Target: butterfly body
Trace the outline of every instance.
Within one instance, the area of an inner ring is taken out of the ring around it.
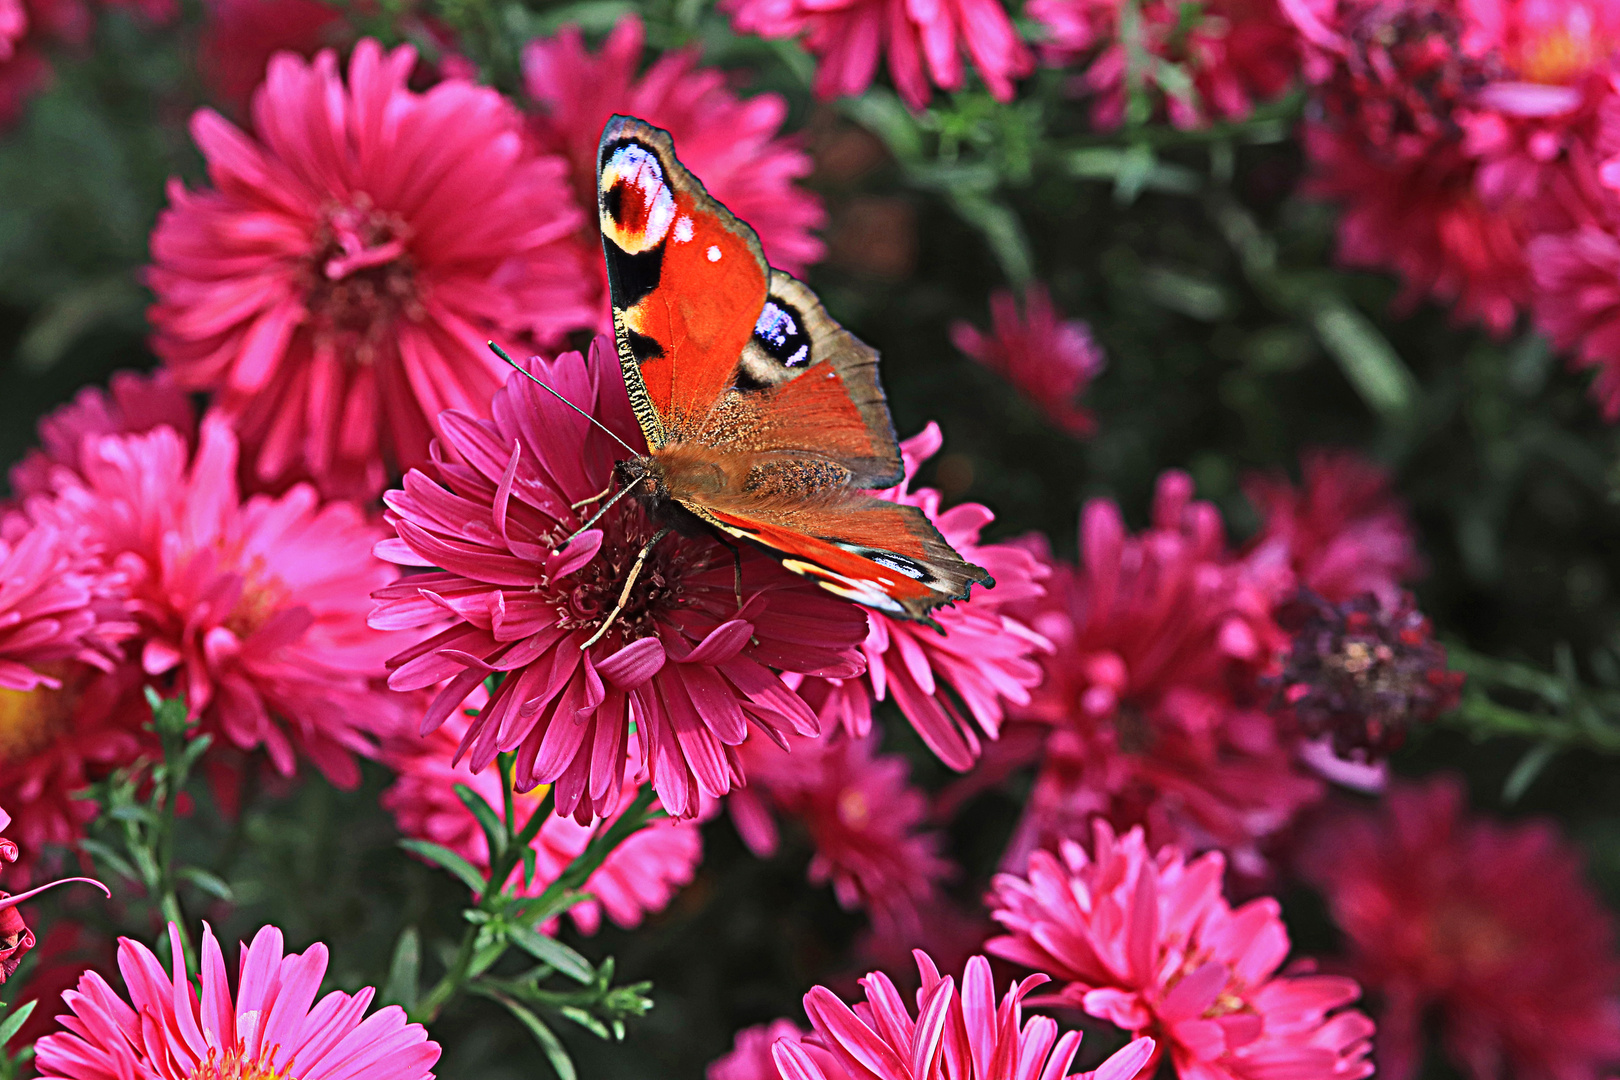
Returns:
[[[746,539],[829,590],[895,616],[932,623],[931,609],[967,597],[970,583],[993,584],[985,571],[959,558],[920,509],[875,498],[867,491],[897,485],[904,474],[898,443],[877,376],[877,354],[832,320],[810,289],[767,263],[754,231],[715,201],[677,159],[668,133],[631,117],[613,117],[604,131],[599,152],[599,215],[610,282],[617,349],[631,402],[648,444],[648,454],[619,463],[618,476],[659,520],[679,528],[708,527],[729,540]]]

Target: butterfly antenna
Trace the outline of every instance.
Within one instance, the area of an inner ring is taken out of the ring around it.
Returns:
[[[487,342],[488,347],[504,362],[578,413],[605,433],[634,457],[642,457],[641,453],[631,446],[605,425],[543,381],[519,365],[497,344],[492,340]]]

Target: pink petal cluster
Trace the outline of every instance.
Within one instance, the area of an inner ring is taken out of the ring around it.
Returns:
[[[483,412],[503,370],[484,345],[490,335],[553,339],[595,317],[581,284],[587,278],[572,240],[582,216],[569,198],[565,162],[533,151],[517,111],[495,91],[452,78],[419,95],[405,87],[416,57],[408,46],[387,53],[369,39],[356,46],[345,83],[329,50],[308,63],[287,53],[276,56],[254,100],[251,137],[208,109],[195,114],[190,128],[207,162],[213,187],[193,192],[174,182],[152,238],[153,346],[183,387],[216,393],[215,405],[236,424],[260,484],[312,477],[326,492],[369,497],[381,490],[389,467],[424,463],[435,417],[446,407]]]
[[[1296,84],[1300,64],[1299,35],[1276,0],[1220,0],[1202,6],[1192,20],[1174,0],[1149,0],[1136,6],[1141,46],[1155,62],[1180,68],[1187,85],[1159,83],[1166,118],[1179,129],[1201,128],[1215,122],[1245,119],[1257,106],[1281,97]],[[1045,33],[1041,51],[1044,63],[1062,68],[1083,60],[1076,87],[1092,99],[1091,117],[1094,127],[1110,131],[1124,122],[1128,101],[1129,50],[1121,35],[1121,0],[1032,0],[1025,9]]]
[[[773,1055],[773,1045],[783,1039],[798,1040],[804,1033],[800,1026],[789,1019],[778,1019],[770,1022],[741,1030],[736,1035],[733,1049],[710,1064],[706,1071],[706,1080],[778,1080],[779,1076]]]
[[[1468,814],[1461,784],[1447,777],[1416,785],[1396,786],[1381,807],[1340,811],[1321,825],[1303,843],[1303,868],[1325,893],[1332,915],[1348,941],[1350,971],[1383,1001],[1377,1050],[1379,1075],[1390,1080],[1411,1080],[1423,1063],[1426,1020],[1435,1017],[1445,1054],[1472,1080],[1511,1076],[1534,1080],[1592,1080],[1611,1075],[1620,1058],[1620,967],[1614,918],[1584,879],[1581,854],[1547,823],[1503,824]]]
[[[31,691],[40,686],[59,688],[63,683],[50,669],[74,662],[110,671],[119,655],[118,643],[136,629],[125,612],[126,574],[110,566],[99,540],[84,524],[68,520],[35,520],[15,510],[0,517],[0,691]]]
[[[664,807],[679,818],[697,814],[702,796],[719,797],[740,780],[735,750],[753,725],[775,736],[817,733],[817,717],[776,672],[848,679],[862,669],[855,647],[865,630],[865,615],[757,553],[742,552],[740,611],[733,554],[715,540],[670,534],[651,551],[623,612],[600,639],[588,645],[615,607],[633,562],[658,528],[632,500],[621,501],[591,528],[560,547],[585,520],[623,454],[607,434],[518,372],[493,397],[491,421],[447,411],[433,466],[407,474],[403,489],[387,494],[388,520],[400,535],[378,547],[382,558],[439,570],[412,574],[377,593],[372,625],[391,629],[432,629],[436,634],[390,660],[392,688],[416,691],[443,684],[421,724],[423,733],[436,729],[493,670],[508,674],[456,749],[480,772],[502,752],[516,752],[516,776],[522,790],[553,782],[558,810],[586,822],[616,809],[629,761],[651,781]],[[536,376],[633,447],[643,444],[609,340],[598,337],[587,361],[578,352],[528,363]]]
[[[1389,605],[1399,600],[1403,585],[1420,575],[1422,564],[1406,508],[1392,490],[1391,478],[1384,469],[1351,450],[1319,449],[1306,451],[1301,460],[1302,485],[1297,488],[1281,475],[1254,474],[1244,479],[1243,490],[1262,518],[1260,531],[1245,549],[1244,559],[1256,566],[1286,567],[1296,583],[1333,602],[1344,602],[1369,591]]]
[[[783,1037],[772,1048],[781,1080],[999,1080],[1012,1077],[1046,1080],[1133,1080],[1142,1073],[1155,1052],[1153,1039],[1140,1038],[1113,1054],[1092,1072],[1073,1074],[1069,1071],[1083,1036],[1076,1030],[1059,1035],[1057,1022],[1047,1017],[1022,1018],[1022,1000],[1048,978],[1036,974],[1010,986],[998,1004],[988,961],[982,955],[969,958],[959,984],[952,976],[942,976],[926,952],[914,952],[921,980],[914,1017],[893,982],[883,972],[871,972],[860,981],[866,997],[852,1009],[827,988],[818,985],[806,995],[803,1003],[814,1033],[797,1039]]]
[[[858,681],[831,680],[803,684],[801,694],[817,706],[822,722],[839,725],[851,735],[864,736],[872,729],[872,703],[892,699],[926,744],[946,765],[961,772],[970,768],[982,749],[978,733],[996,739],[1008,707],[1027,706],[1042,675],[1038,655],[1050,650],[1050,643],[1010,612],[1039,600],[1049,568],[1016,544],[981,544],[980,533],[994,518],[982,504],[965,503],[942,511],[940,493],[930,488],[909,489],[920,464],[938,452],[944,437],[932,421],[923,431],[900,444],[906,474],[896,487],[872,493],[881,498],[922,508],[951,546],[967,561],[986,568],[997,585],[991,590],[975,590],[970,599],[934,612],[943,632],[868,609],[868,632],[862,647],[867,677]]]
[[[836,730],[818,739],[789,736],[785,748],[755,735],[738,748],[749,785],[727,798],[732,818],[753,853],[765,858],[777,851],[779,835],[772,811],[804,828],[814,848],[808,876],[813,884],[830,883],[842,908],[867,910],[882,933],[914,936],[922,927],[922,913],[940,900],[939,885],[958,871],[941,853],[943,836],[928,827],[930,811],[927,795],[909,783],[909,766],[904,756],[877,753],[877,736],[852,737]]]
[[[1269,698],[1258,682],[1288,642],[1271,618],[1279,584],[1231,558],[1216,508],[1191,499],[1191,480],[1182,473],[1166,473],[1159,481],[1152,526],[1136,537],[1127,534],[1117,506],[1095,499],[1083,508],[1079,567],[1054,562],[1046,598],[1015,612],[1053,644],[1044,682],[1018,716],[1049,728],[1036,783],[1008,861],[1016,867],[1030,851],[1065,837],[1084,837],[1090,816],[1102,814],[1118,826],[1145,825],[1154,843],[1176,843],[1191,851],[1217,847],[1229,853],[1245,874],[1264,868],[1260,845],[1320,794],[1320,783],[1291,764],[1295,746],[1263,707]],[[1050,562],[1042,539],[1029,544]]]
[[[1152,1035],[1184,1080],[1359,1079],[1374,1072],[1369,1056],[1374,1025],[1365,1015],[1347,1007],[1360,996],[1360,988],[1349,978],[1313,974],[1303,965],[1278,973],[1290,946],[1275,900],[1261,897],[1233,910],[1221,894],[1225,859],[1214,851],[1190,862],[1178,848],[1166,847],[1153,854],[1140,828],[1118,837],[1105,821],[1096,821],[1091,853],[1073,841],[1064,842],[1058,854],[1040,850],[1031,857],[1027,877],[997,875],[992,896],[993,916],[1009,933],[988,942],[989,952],[1064,981],[1059,998],[1136,1035]]]
[[[1103,367],[1106,359],[1085,321],[1062,319],[1043,285],[1031,285],[1024,294],[1022,314],[1013,293],[999,289],[990,298],[992,326],[988,335],[964,320],[953,323],[949,332],[956,347],[1011,383],[1057,427],[1077,437],[1089,436],[1095,429],[1094,415],[1078,403],[1081,396]]]
[[[128,578],[129,608],[139,629],[126,648],[131,664],[166,695],[182,694],[193,717],[241,750],[263,746],[278,771],[289,775],[300,753],[336,782],[349,786],[360,778],[352,755],[372,753],[374,733],[391,729],[403,704],[380,686],[384,661],[400,640],[366,627],[367,591],[394,579],[396,572],[370,552],[383,532],[350,503],[322,501],[311,486],[298,484],[283,495],[241,498],[237,486],[238,446],[227,420],[212,413],[204,419],[195,454],[173,428],[85,439],[77,468],[53,470],[54,495],[30,499],[27,511],[44,522],[85,530],[91,541]]]
[[[928,105],[934,87],[953,92],[965,86],[964,51],[996,100],[1012,100],[1015,80],[1032,73],[1034,58],[1017,33],[1001,0],[943,0],[927,4],[888,0],[723,0],[719,8],[730,15],[734,30],[770,38],[798,37],[818,61],[814,84],[815,95],[823,99],[861,94],[871,85],[881,60],[885,60],[895,88],[906,105],[917,111]]]
[[[486,873],[491,863],[487,840],[475,817],[455,793],[456,785],[467,785],[501,814],[504,802],[499,769],[491,767],[475,773],[454,753],[471,724],[471,705],[426,737],[404,730],[384,743],[381,758],[398,776],[380,799],[405,835],[446,846]],[[636,833],[618,845],[582,887],[592,897],[570,909],[571,918],[582,933],[595,934],[605,913],[616,925],[629,929],[639,925],[644,916],[665,909],[679,888],[690,882],[702,857],[702,837],[696,820],[662,819]],[[512,886],[518,895],[540,895],[634,799],[639,786],[628,778],[610,815],[583,825],[565,816],[549,815],[534,841],[535,874],[523,881],[521,865]],[[514,795],[514,831],[521,830],[538,809],[544,789]]]
[[[826,221],[820,198],[797,183],[811,172],[812,160],[794,141],[779,135],[789,109],[786,100],[773,92],[739,99],[723,71],[701,67],[694,49],[665,51],[643,72],[645,30],[639,17],[630,13],[619,20],[596,54],[587,50],[578,27],[566,27],[555,36],[531,41],[523,51],[525,91],[535,105],[530,128],[542,149],[567,161],[574,199],[589,212],[581,217],[577,238],[582,264],[594,271],[587,278],[597,284],[588,300],[595,328],[611,333],[606,277],[596,219],[598,145],[606,122],[614,113],[636,116],[672,133],[681,162],[698,177],[711,195],[757,232],[770,264],[797,276],[822,256],[825,247],[813,233]]]
[[[267,926],[241,951],[239,984],[233,994],[220,945],[205,925],[198,986],[189,980],[177,929],[169,924],[174,966],[172,977],[148,948],[128,938],[120,939],[118,962],[130,999],[125,1002],[98,972],[85,972],[76,989],[62,995],[70,1011],[59,1018],[64,1030],[37,1043],[39,1071],[46,1080],[107,1080],[137,1076],[154,1080],[242,1080],[286,1076],[306,1080],[431,1080],[440,1049],[420,1024],[408,1023],[401,1007],[389,1006],[366,1015],[376,991],[367,986],[353,995],[335,990],[316,1000],[328,963],[328,949],[318,942],[302,954],[285,955],[281,931]]]

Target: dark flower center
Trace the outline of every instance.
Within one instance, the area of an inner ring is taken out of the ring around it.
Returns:
[[[38,754],[63,729],[74,705],[76,693],[73,683],[62,675],[61,665],[53,665],[50,673],[62,679],[63,687],[56,689],[42,686],[30,691],[0,688],[0,763],[20,762]]]
[[[414,261],[408,246],[412,231],[401,216],[374,207],[366,194],[358,193],[349,204],[329,207],[322,215],[313,235],[305,273],[305,301],[317,350],[330,350],[335,356],[362,364],[373,363],[399,319],[419,320],[424,314]]]

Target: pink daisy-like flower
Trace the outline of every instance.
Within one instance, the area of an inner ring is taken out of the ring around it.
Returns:
[[[782,1080],[1001,1080],[1012,1076],[1048,1080],[1135,1080],[1154,1055],[1154,1040],[1139,1038],[1107,1058],[1093,1073],[1068,1073],[1083,1036],[1076,1030],[1059,1035],[1057,1022],[1047,1017],[1022,1018],[1022,1002],[1031,990],[1049,980],[1036,974],[1010,986],[998,1004],[988,962],[982,955],[968,959],[959,987],[954,977],[942,977],[927,954],[918,949],[914,954],[921,979],[915,1018],[892,981],[882,972],[872,972],[859,981],[866,998],[852,1009],[830,990],[817,985],[804,997],[804,1006],[814,1032],[798,1039],[782,1038],[772,1049]]]
[[[1189,850],[1223,849],[1246,875],[1265,868],[1258,845],[1321,793],[1321,784],[1292,765],[1293,746],[1262,707],[1270,697],[1258,682],[1289,642],[1270,616],[1278,586],[1228,557],[1222,525],[1214,506],[1191,499],[1191,479],[1177,472],[1160,478],[1152,527],[1137,537],[1127,536],[1118,508],[1103,499],[1090,502],[1082,514],[1080,567],[1054,564],[1045,599],[1016,612],[1053,644],[1044,681],[1017,716],[1052,728],[1022,826],[1008,857],[1018,867],[1030,850],[1084,834],[1089,817],[1100,813],[1120,827],[1145,824],[1154,843],[1177,843]]]
[[[369,39],[356,46],[344,84],[330,50],[308,63],[286,53],[275,57],[253,104],[255,139],[207,109],[194,116],[191,130],[208,163],[214,188],[190,193],[175,181],[152,238],[153,346],[183,387],[216,392],[216,405],[235,423],[262,483],[312,476],[327,492],[370,497],[382,487],[387,466],[424,463],[435,417],[446,407],[484,412],[503,368],[484,346],[487,337],[532,334],[548,341],[595,318],[572,236],[582,220],[568,193],[565,162],[533,152],[517,111],[492,89],[450,79],[419,95],[405,88],[416,54],[406,46],[387,53]]]
[[[1241,120],[1258,105],[1280,97],[1295,84],[1300,66],[1298,34],[1275,0],[1215,0],[1190,18],[1179,4],[1165,0],[1150,0],[1137,6],[1141,47],[1157,62],[1176,65],[1191,82],[1185,87],[1160,84],[1169,121],[1179,128],[1200,128],[1218,120]],[[1043,28],[1042,61],[1054,66],[1066,66],[1084,58],[1085,66],[1076,83],[1093,98],[1092,123],[1102,130],[1117,128],[1125,118],[1129,61],[1125,42],[1120,38],[1121,0],[1031,0],[1025,10]]]
[[[620,19],[598,53],[588,52],[578,27],[566,27],[554,37],[538,39],[525,46],[523,61],[526,92],[537,108],[530,127],[542,148],[568,161],[576,201],[593,212],[581,220],[578,238],[583,264],[593,268],[592,326],[612,332],[606,297],[606,274],[594,210],[597,197],[597,149],[605,123],[614,113],[637,116],[672,133],[679,157],[713,197],[757,231],[769,263],[797,276],[823,255],[824,245],[812,233],[826,221],[819,197],[796,183],[810,173],[814,163],[796,143],[779,135],[789,109],[784,98],[770,92],[742,100],[731,90],[724,72],[700,67],[693,49],[665,52],[641,73],[645,34],[640,18],[632,14]]]
[[[1261,897],[1233,910],[1222,897],[1223,856],[1211,852],[1191,862],[1174,846],[1151,853],[1139,828],[1119,838],[1105,821],[1096,821],[1092,854],[1070,840],[1055,854],[1043,850],[1032,855],[1027,878],[998,874],[992,887],[993,916],[1009,933],[988,942],[987,951],[1064,981],[1058,997],[1133,1034],[1155,1037],[1183,1080],[1259,1080],[1286,1076],[1302,1080],[1354,1080],[1371,1075],[1372,1021],[1349,1006],[1361,993],[1349,978],[1312,974],[1303,965],[1278,974],[1290,945],[1275,899]]]
[[[313,488],[299,484],[280,497],[240,498],[236,483],[238,445],[227,421],[213,413],[205,418],[194,455],[173,428],[86,440],[77,472],[59,467],[52,475],[56,496],[29,500],[30,514],[86,528],[105,554],[129,576],[130,606],[139,626],[130,655],[164,694],[183,694],[192,716],[242,750],[263,746],[280,773],[292,773],[297,750],[336,782],[350,786],[360,778],[352,754],[373,752],[371,736],[396,724],[403,704],[379,685],[386,657],[400,646],[398,637],[366,627],[367,593],[397,577],[394,569],[371,554],[383,531],[350,502],[322,503]]]
[[[51,491],[50,474],[53,466],[64,465],[77,471],[86,436],[147,432],[155,427],[167,425],[183,436],[189,444],[194,442],[197,422],[195,409],[188,395],[176,385],[170,373],[160,370],[149,374],[120,370],[110,378],[108,389],[85,387],[69,403],[54,410],[38,422],[39,448],[33,449],[9,472],[13,492],[19,498]]]
[[[788,1019],[779,1019],[739,1031],[735,1037],[733,1049],[710,1064],[706,1071],[706,1080],[780,1080],[771,1048],[781,1039],[797,1040],[805,1033],[799,1025]]]
[[[771,810],[797,821],[808,834],[815,851],[808,870],[812,884],[831,883],[838,902],[844,909],[865,909],[875,921],[903,935],[920,929],[920,911],[939,899],[939,884],[958,869],[939,854],[943,837],[928,828],[930,806],[925,793],[909,784],[909,765],[903,756],[878,754],[876,736],[854,737],[835,731],[818,739],[790,736],[785,749],[761,737],[750,738],[739,748],[748,785],[727,798],[731,814],[745,842],[756,855],[767,857],[775,852],[779,838]]]
[[[813,88],[820,99],[858,95],[870,86],[884,57],[899,96],[915,111],[926,107],[935,86],[949,92],[964,87],[962,52],[966,53],[993,96],[1002,102],[1012,100],[1015,80],[1031,73],[1035,60],[1020,38],[1000,0],[944,0],[928,4],[892,0],[725,0],[719,6],[730,16],[734,30],[771,38],[802,37],[803,45],[819,59]]]
[[[1595,369],[1596,374],[1589,391],[1604,419],[1612,424],[1620,419],[1620,197],[1610,196],[1609,218],[1563,233],[1538,236],[1529,243],[1528,255],[1535,286],[1534,316],[1537,325],[1557,347],[1570,351],[1572,365],[1578,369]]]
[[[1471,1080],[1489,1080],[1508,1075],[1529,1080],[1592,1080],[1613,1075],[1620,1053],[1620,957],[1616,956],[1614,919],[1584,879],[1581,855],[1547,823],[1502,824],[1467,815],[1462,784],[1444,777],[1421,785],[1397,786],[1380,807],[1345,811],[1327,820],[1302,846],[1304,871],[1321,887],[1348,942],[1351,972],[1383,1001],[1377,1052],[1379,1075],[1394,1080],[1416,1077],[1422,1062],[1425,1017],[1437,1017],[1445,1053]]]
[[[862,670],[856,646],[865,628],[864,614],[750,549],[740,552],[742,608],[737,605],[734,554],[715,540],[669,535],[651,550],[619,616],[593,641],[620,599],[633,561],[658,528],[633,501],[622,500],[592,528],[557,549],[585,519],[622,455],[611,437],[515,371],[493,400],[490,422],[452,411],[440,417],[443,433],[431,473],[413,470],[385,499],[398,537],[379,546],[380,556],[405,565],[435,566],[378,592],[372,625],[393,629],[435,628],[439,632],[390,660],[392,688],[417,691],[448,681],[422,720],[422,732],[435,730],[492,670],[509,674],[457,747],[480,772],[501,752],[515,751],[520,788],[554,782],[558,811],[586,821],[616,810],[631,752],[670,814],[688,818],[699,811],[700,795],[721,796],[738,781],[735,753],[752,723],[780,739],[787,730],[806,736],[820,730],[815,715],[772,669],[846,679]],[[597,338],[588,364],[578,352],[529,363],[540,378],[631,446],[643,445],[609,339]]]
[[[120,939],[118,963],[130,997],[126,1003],[98,972],[85,972],[76,989],[63,995],[70,1012],[59,1017],[65,1031],[47,1036],[36,1045],[40,1075],[51,1080],[101,1080],[137,1076],[161,1080],[247,1080],[285,1076],[305,1080],[431,1080],[440,1049],[420,1024],[408,1023],[402,1008],[392,1005],[365,1016],[376,991],[367,986],[353,995],[336,990],[315,1001],[328,964],[328,949],[318,942],[302,954],[285,955],[281,931],[264,926],[241,954],[239,985],[233,995],[222,951],[211,929],[205,926],[201,951],[200,991],[189,980],[177,929],[169,924],[174,966],[172,978],[146,946],[127,938]]]
[[[458,783],[470,787],[500,813],[504,802],[499,769],[491,767],[475,774],[464,761],[454,762],[455,751],[471,724],[471,716],[486,703],[481,693],[474,694],[470,705],[426,737],[406,730],[385,742],[381,759],[399,775],[380,800],[406,835],[444,845],[486,872],[490,864],[487,840],[478,822],[453,791]],[[569,909],[573,920],[582,933],[596,933],[604,912],[615,924],[628,929],[639,925],[644,915],[665,909],[679,888],[689,883],[702,856],[702,839],[697,821],[665,819],[646,827],[619,844],[582,888],[593,898]],[[532,846],[536,854],[534,877],[516,884],[524,895],[540,895],[636,795],[638,784],[628,778],[612,814],[586,825],[558,815],[548,816]],[[545,789],[514,794],[515,830],[521,830],[538,807]]]
[[[1403,584],[1418,576],[1422,565],[1406,508],[1392,490],[1390,474],[1354,451],[1319,449],[1305,452],[1301,465],[1303,484],[1297,489],[1282,475],[1254,474],[1244,479],[1243,490],[1262,518],[1261,532],[1250,542],[1244,557],[1247,561],[1288,567],[1296,583],[1337,604],[1369,591],[1390,604],[1400,599]]]
[[[109,567],[99,537],[78,522],[33,521],[25,514],[11,511],[0,518],[0,690],[30,691],[40,686],[59,687],[62,682],[44,668],[72,661],[111,671],[118,656],[118,642],[135,631],[124,606],[126,575]]]
[[[1033,285],[1025,292],[1022,315],[1011,291],[997,290],[990,298],[992,329],[987,335],[963,320],[953,323],[949,332],[956,347],[1011,383],[1055,425],[1074,436],[1088,436],[1095,430],[1095,418],[1078,400],[1106,362],[1085,321],[1061,319],[1044,286]]]
[[[966,560],[986,568],[997,586],[934,613],[943,633],[918,624],[867,610],[868,632],[862,648],[866,661],[865,679],[803,684],[801,694],[817,706],[822,722],[839,725],[852,735],[865,736],[872,728],[872,702],[892,698],[928,747],[949,767],[962,771],[970,768],[982,747],[976,729],[996,739],[1007,707],[1029,705],[1032,688],[1041,681],[1041,666],[1034,657],[1051,648],[1047,640],[1007,612],[1018,605],[1028,605],[1041,597],[1048,567],[1016,544],[980,544],[980,532],[994,517],[982,504],[968,503],[941,512],[939,491],[908,488],[920,464],[938,452],[944,437],[932,421],[923,431],[900,444],[906,474],[895,488],[872,492],[881,499],[921,507],[949,543]],[[965,716],[952,697],[967,707]]]

